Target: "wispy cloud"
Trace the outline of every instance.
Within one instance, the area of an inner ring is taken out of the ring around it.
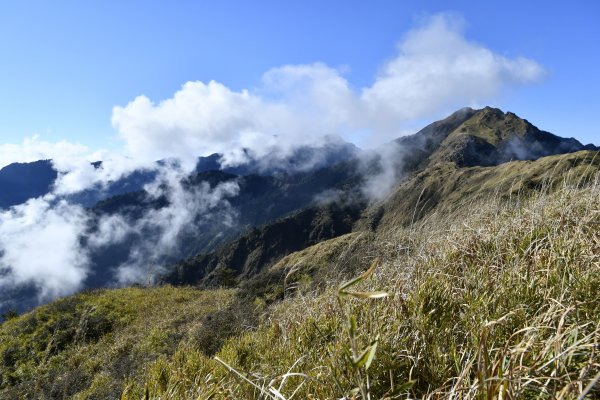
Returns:
[[[545,73],[543,67],[534,61],[523,57],[508,58],[498,54],[478,43],[468,40],[464,33],[464,21],[458,16],[450,14],[439,14],[424,20],[420,26],[408,33],[398,45],[398,54],[384,65],[372,86],[362,91],[361,98],[366,108],[370,128],[377,134],[387,137],[395,132],[404,122],[428,116],[443,110],[470,105],[475,105],[492,100],[507,88],[534,83],[542,79]]]
[[[92,236],[94,249],[101,248],[107,245],[120,243],[128,236],[141,236],[130,249],[128,259],[116,268],[115,280],[121,284],[136,282],[146,282],[162,271],[162,263],[166,257],[178,253],[176,249],[183,235],[190,234],[201,227],[212,216],[218,215],[219,223],[227,225],[234,225],[235,212],[230,206],[228,199],[237,195],[239,188],[237,181],[227,181],[212,187],[204,181],[198,186],[187,187],[184,182],[187,173],[178,168],[163,167],[159,169],[159,174],[154,182],[145,187],[150,199],[164,198],[168,204],[164,207],[148,209],[142,216],[133,221],[122,215],[107,215],[102,217],[98,224],[99,228]]]

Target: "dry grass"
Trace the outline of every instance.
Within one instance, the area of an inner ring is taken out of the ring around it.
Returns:
[[[353,268],[342,268],[349,259],[339,244],[358,244],[359,233],[321,244],[289,257],[275,268],[290,271],[284,284],[294,292],[269,307],[257,300],[252,306],[263,313],[259,327],[242,327],[242,333],[228,339],[214,358],[209,356],[186,334],[206,310],[186,318],[182,329],[170,322],[178,320],[176,289],[165,289],[172,298],[165,309],[151,313],[161,327],[154,336],[143,330],[139,315],[129,315],[131,327],[123,326],[124,337],[140,352],[145,342],[155,355],[135,368],[142,372],[128,377],[121,394],[121,399],[353,399],[416,399],[579,399],[600,397],[600,182],[588,174],[584,182],[562,178],[560,183],[544,180],[541,191],[531,197],[516,192],[508,199],[494,196],[454,208],[451,212],[432,214],[412,225],[375,238],[365,237],[364,246],[353,251],[352,262],[362,261],[363,270],[377,257],[382,261],[371,278],[352,287],[353,292],[387,291],[388,298],[370,299],[347,296],[339,303],[339,286]],[[110,351],[125,354],[128,350],[115,344],[124,343],[118,332],[99,341],[107,346],[99,352],[105,360]],[[92,384],[78,397],[100,398],[94,388],[106,387],[109,376],[99,367]],[[209,298],[210,292],[189,293],[182,303],[187,314]],[[168,328],[171,335],[181,335],[178,342],[160,335]],[[225,302],[233,292],[220,292]],[[327,271],[323,259],[334,269]],[[160,348],[167,341],[170,351]],[[362,349],[369,351],[362,361]],[[152,307],[161,307],[157,299]]]
[[[357,290],[387,290],[392,296],[380,300],[349,299],[342,312],[337,302],[336,289],[340,282],[334,279],[325,291],[304,290],[274,306],[257,329],[229,340],[218,354],[219,362],[203,357],[193,347],[151,365],[147,382],[132,382],[128,390],[140,395],[146,387],[150,398],[231,398],[310,399],[366,398],[356,380],[356,349],[369,346],[378,337],[377,349],[369,369],[359,378],[367,381],[371,398],[486,399],[563,399],[596,398],[600,395],[600,233],[600,186],[597,179],[579,188],[563,182],[558,190],[545,190],[531,198],[515,197],[508,201],[491,200],[471,204],[448,215],[433,215],[413,226],[398,230],[393,238],[380,239],[381,247],[372,254],[365,254],[365,265],[377,254],[384,262],[369,282],[363,282]],[[355,336],[348,340],[347,313],[355,320]]]
[[[177,288],[165,286],[158,288],[133,288],[93,291],[61,299],[3,323],[0,327],[0,399],[35,398],[101,399],[118,397],[123,388],[123,379],[142,379],[146,374],[146,365],[170,356],[184,343],[193,341],[195,331],[201,326],[204,317],[225,308],[232,301],[233,290],[200,291],[189,288]]]

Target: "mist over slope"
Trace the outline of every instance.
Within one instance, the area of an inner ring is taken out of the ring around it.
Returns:
[[[66,192],[60,187],[72,172],[59,176],[50,192],[2,212],[1,234],[3,253],[1,259],[3,270],[0,282],[6,289],[0,301],[1,309],[14,308],[22,310],[52,298],[85,288],[152,282],[165,265],[185,256],[213,247],[233,237],[240,232],[303,207],[317,200],[317,196],[342,186],[358,176],[355,169],[326,167],[358,151],[352,146],[331,144],[322,148],[300,147],[285,164],[273,166],[261,158],[246,166],[237,166],[235,171],[246,175],[239,175],[219,170],[219,159],[214,156],[200,159],[193,171],[187,172],[177,161],[161,161],[144,170],[136,170],[116,180],[100,181],[90,189]],[[60,280],[51,280],[62,274],[79,277],[68,284],[60,285]],[[55,240],[65,245],[53,249],[54,258],[44,256]],[[102,175],[104,166],[98,163],[90,166],[95,174]],[[93,199],[97,200],[90,208],[86,205]],[[57,283],[47,288],[50,281]],[[18,241],[20,246],[11,246]]]
[[[7,398],[32,397],[95,398],[184,398],[200,394],[223,398],[253,398],[259,386],[273,387],[288,397],[297,390],[302,398],[351,396],[358,384],[356,368],[349,360],[348,317],[354,316],[358,333],[354,339],[363,347],[378,343],[370,368],[361,370],[369,376],[369,391],[375,399],[394,393],[401,398],[444,397],[463,390],[470,398],[499,393],[515,398],[562,393],[567,398],[599,393],[593,384],[598,371],[598,354],[594,350],[600,338],[597,301],[600,278],[597,247],[600,159],[596,152],[584,151],[526,161],[513,161],[490,167],[459,167],[454,163],[436,164],[404,179],[389,198],[365,205],[362,215],[348,215],[345,222],[357,221],[348,234],[348,224],[326,241],[328,223],[335,223],[336,203],[328,203],[319,211],[310,208],[253,231],[217,251],[191,259],[178,276],[205,286],[232,286],[227,290],[168,286],[88,291],[50,303],[0,324],[0,395]],[[380,289],[390,294],[385,300],[337,298],[339,285],[365,270],[376,257],[382,262],[371,278],[355,287],[361,296]],[[319,242],[298,252],[295,241],[306,233]],[[285,385],[273,386],[291,372],[297,375]],[[242,380],[229,368],[249,372],[248,381]],[[211,265],[206,259],[230,269],[196,268]],[[216,355],[231,367],[226,367],[212,356]]]
[[[405,204],[403,199],[420,194],[431,209],[446,194],[430,195],[417,185],[405,195],[387,200],[399,184],[414,176],[446,176],[445,168],[498,165],[510,160],[532,160],[542,156],[594,149],[593,145],[584,146],[575,139],[564,139],[540,130],[514,114],[487,107],[480,110],[462,109],[410,136],[402,137],[378,149],[362,151],[338,138],[329,137],[312,146],[302,145],[282,155],[270,152],[258,158],[247,152],[244,163],[229,165],[221,155],[202,156],[191,167],[176,160],[163,160],[132,170],[111,168],[111,161],[84,164],[71,170],[49,161],[8,166],[0,171],[2,189],[23,203],[10,206],[0,213],[0,285],[3,289],[0,310],[14,309],[25,310],[41,302],[88,288],[120,286],[134,283],[153,284],[155,280],[189,284],[212,281],[215,271],[234,271],[235,280],[254,274],[292,252],[351,231],[364,224],[376,226],[379,220],[389,220],[389,204]],[[268,242],[279,236],[298,235],[270,248]],[[291,231],[281,230],[286,224],[297,227]],[[28,175],[39,172],[35,180],[28,180]]]

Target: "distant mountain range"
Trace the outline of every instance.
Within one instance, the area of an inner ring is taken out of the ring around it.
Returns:
[[[284,158],[269,155],[241,165],[223,168],[218,154],[199,158],[195,171],[181,182],[184,189],[191,193],[207,187],[211,189],[230,181],[240,189],[222,205],[216,205],[209,214],[192,216],[187,228],[178,234],[176,247],[152,261],[160,266],[158,281],[176,284],[218,286],[234,285],[267,269],[289,254],[350,232],[384,229],[424,215],[438,206],[451,206],[485,188],[486,184],[521,168],[519,163],[509,163],[510,169],[495,167],[515,160],[536,160],[542,157],[585,151],[599,151],[595,145],[584,145],[572,138],[563,138],[541,130],[512,113],[488,107],[478,110],[463,108],[445,119],[432,123],[413,135],[401,137],[383,147],[385,151],[364,152],[347,143],[331,141],[320,147],[303,147]],[[94,188],[68,197],[69,201],[86,207],[91,222],[82,241],[98,232],[100,220],[117,215],[133,227],[151,210],[159,210],[169,207],[171,200],[166,196],[153,197],[143,188],[158,177],[155,170],[139,170],[103,188]],[[0,207],[5,209],[51,192],[58,175],[49,159],[31,163],[13,164],[0,169]],[[90,250],[91,272],[84,283],[85,289],[115,285],[115,269],[129,258],[134,248],[156,235],[151,229],[143,232],[131,232],[121,241]],[[35,305],[35,287],[13,289],[0,295],[0,303],[4,309],[15,308],[22,311]],[[376,200],[363,189],[383,175],[390,176],[393,181]],[[530,167],[538,172],[546,163],[534,163]],[[235,217],[233,222],[222,218],[226,211]],[[419,210],[410,209],[418,199],[423,204]]]
[[[357,147],[338,138],[330,138],[321,145],[313,146],[304,146],[297,148],[285,157],[281,158],[274,154],[270,154],[254,159],[249,153],[247,162],[239,165],[229,166],[223,166],[221,161],[224,156],[216,153],[205,157],[199,157],[194,173],[200,173],[212,171],[219,171],[240,176],[254,175],[263,176],[279,176],[317,170],[357,157],[360,151]],[[14,163],[0,169],[0,209],[24,203],[29,199],[39,197],[50,193],[59,174],[54,167],[51,160],[41,160],[27,163]],[[156,171],[152,169],[139,169],[131,172],[118,180],[110,182],[106,187],[99,187],[91,188],[69,196],[70,201],[90,208],[100,201],[123,194],[142,190],[145,185],[153,181],[156,177]],[[96,168],[102,168],[102,160],[91,164]],[[164,165],[164,161],[157,161],[156,167]]]
[[[5,208],[23,203],[29,199],[45,195],[50,192],[58,174],[54,169],[50,160],[41,160],[36,162],[26,163],[14,163],[0,169],[0,208]]]
[[[395,162],[399,168],[405,171],[412,171],[425,167],[429,162],[450,161],[460,166],[490,166],[513,160],[532,160],[549,155],[569,153],[584,150],[599,150],[597,146],[590,144],[584,145],[574,138],[563,138],[539,129],[527,121],[510,112],[505,113],[495,108],[487,107],[480,110],[462,108],[445,119],[432,123],[415,134],[398,138],[393,143],[397,145],[398,153]],[[345,161],[353,161],[361,156],[361,151],[352,144],[332,140],[319,147],[302,147],[295,150],[289,157],[274,160],[275,155],[267,155],[255,160],[249,155],[248,162],[240,165],[223,167],[220,161],[223,155],[217,154],[199,158],[195,172],[220,171],[240,176],[254,175],[268,176],[321,170]],[[0,208],[6,208],[49,193],[58,175],[50,159],[26,163],[14,163],[0,169]],[[90,207],[102,200],[118,195],[141,190],[145,184],[153,181],[156,175],[152,170],[137,170],[118,180],[110,183],[107,188],[86,190],[72,197],[71,201]],[[96,162],[93,166],[101,168],[102,162]]]

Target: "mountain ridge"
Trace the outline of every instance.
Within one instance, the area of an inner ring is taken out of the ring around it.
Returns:
[[[223,184],[236,183],[240,191],[226,203],[239,211],[239,230],[229,236],[219,223],[220,214],[203,222],[186,221],[187,236],[178,236],[179,251],[195,241],[200,251],[171,263],[168,256],[153,263],[165,262],[156,282],[124,288],[105,289],[116,255],[128,257],[127,243],[104,250],[105,265],[80,293],[50,302],[21,315],[6,312],[0,326],[0,398],[188,398],[203,394],[234,398],[254,398],[256,388],[232,375],[232,369],[249,372],[247,378],[263,385],[260,377],[311,377],[297,388],[303,397],[349,398],[357,383],[350,378],[357,370],[344,354],[351,354],[346,327],[350,319],[361,330],[353,339],[378,347],[370,371],[374,398],[384,398],[398,384],[410,399],[478,390],[486,395],[495,390],[510,390],[515,399],[527,394],[573,393],[573,382],[591,383],[597,374],[598,354],[592,350],[600,338],[598,326],[598,213],[600,158],[596,147],[590,150],[577,141],[556,137],[511,114],[492,109],[464,109],[396,141],[403,144],[364,160],[347,160],[315,170],[286,174],[276,170],[272,176],[241,175],[219,170],[198,171],[178,183],[187,194],[201,189],[208,194]],[[168,192],[136,190],[109,197],[86,211],[92,215],[91,231],[94,218],[121,216],[128,225],[173,205]],[[387,169],[392,168],[396,174],[388,193],[369,199],[363,188]],[[356,292],[340,292],[341,285],[356,276]],[[384,300],[347,300],[347,296],[379,297],[383,289],[389,296]],[[152,242],[142,231],[132,241]],[[580,347],[564,337],[586,338]],[[35,292],[16,292],[11,296],[35,296]],[[541,154],[567,152],[532,159]],[[369,274],[358,275],[372,264]],[[506,144],[521,139],[513,148]],[[479,382],[482,373],[491,377]],[[205,166],[218,160],[214,155]],[[556,376],[558,362],[562,376]]]
[[[288,173],[274,167],[267,176],[251,172],[261,170],[257,164],[234,170],[247,175],[239,175],[230,170],[213,169],[220,165],[220,155],[215,154],[199,159],[195,172],[181,181],[182,189],[191,193],[205,185],[212,191],[219,183],[231,182],[239,186],[239,192],[227,200],[227,213],[233,212],[235,218],[233,226],[219,216],[220,207],[195,221],[187,221],[185,231],[177,234],[177,246],[151,261],[158,264],[159,281],[181,284],[216,283],[210,276],[215,269],[235,271],[234,278],[239,281],[268,268],[286,255],[328,239],[359,230],[375,230],[420,218],[421,214],[409,209],[420,195],[422,211],[433,209],[445,197],[466,194],[457,189],[465,181],[468,185],[483,184],[487,175],[483,172],[473,172],[478,178],[469,178],[469,168],[485,168],[504,164],[513,158],[530,159],[546,154],[579,151],[596,146],[585,146],[574,139],[564,139],[538,129],[526,120],[494,108],[488,107],[478,110],[464,107],[442,120],[433,122],[415,134],[398,138],[392,142],[387,153],[363,154],[359,157],[353,147],[335,144],[333,149],[324,150],[331,158],[308,153],[288,162],[296,167],[316,158],[325,161],[325,166],[309,162],[315,168]],[[91,217],[89,226],[84,234],[90,236],[99,230],[97,223],[104,217],[119,216],[128,225],[133,226],[150,212],[158,212],[172,204],[166,196],[153,197],[143,189],[144,183],[155,178],[151,171],[135,171],[130,181],[113,182],[118,193],[95,202],[87,211]],[[151,242],[152,229],[141,232],[130,232],[121,242],[89,251],[92,263],[84,288],[113,286],[115,269],[128,261],[136,247]],[[297,232],[310,232],[321,224],[323,231],[317,236],[309,234],[270,249],[260,240],[276,236],[286,224],[297,227]],[[385,168],[392,168],[394,172],[386,192],[379,193],[381,200],[371,199],[363,188],[386,173]],[[335,216],[331,221],[314,225],[310,219],[319,215]],[[240,257],[229,258],[226,253],[235,249]],[[51,167],[51,160],[39,164],[47,170]],[[343,220],[343,229],[331,228]],[[330,212],[336,207],[344,212]]]
[[[446,207],[458,204],[456,200],[444,202],[444,198],[459,193],[460,182],[470,187],[480,184],[486,180],[498,180],[498,174],[511,174],[511,166],[500,167],[514,158],[526,164],[511,164],[518,170],[519,165],[529,165],[535,176],[527,177],[530,186],[537,187],[543,183],[538,180],[545,168],[557,170],[552,162],[563,163],[558,176],[566,174],[566,169],[594,162],[595,156],[589,149],[599,149],[592,145],[585,146],[574,139],[565,139],[539,129],[527,121],[510,112],[505,113],[498,109],[488,107],[478,110],[464,108],[439,121],[434,122],[413,135],[402,137],[395,140],[401,147],[395,167],[399,176],[396,189],[382,201],[369,206],[366,202],[362,207],[362,216],[353,219],[353,232],[375,230],[385,227],[403,225],[417,221],[440,204]],[[231,248],[226,245],[220,251],[200,254],[184,260],[173,266],[174,272],[163,277],[164,281],[177,284],[195,284],[202,282],[218,268],[233,271],[236,278],[245,277],[246,261],[239,263],[224,256],[223,252]],[[279,248],[263,266],[266,270],[283,257],[302,249],[293,246],[286,248]],[[264,253],[264,246],[244,234],[232,243],[249,240],[253,245],[247,249],[242,261],[256,252]],[[507,152],[506,145],[516,138],[521,138],[534,149],[527,151],[515,152],[514,148]],[[464,136],[480,138],[485,144],[465,148],[455,145],[456,141],[461,141]],[[579,152],[583,153],[553,160],[551,155]],[[486,148],[485,157],[474,157],[473,153]],[[277,224],[267,224],[259,229],[267,232]],[[543,158],[540,153],[549,158],[542,162],[527,164],[537,159]],[[474,195],[467,191],[458,196],[469,198]],[[488,168],[499,167],[497,174]],[[418,213],[410,207],[421,207]],[[287,219],[295,220],[294,214]],[[323,239],[334,239],[335,235]]]
[[[556,154],[561,154],[585,150],[600,150],[600,148],[592,144],[584,145],[574,138],[564,138],[539,129],[528,121],[511,112],[504,112],[497,108],[487,107],[477,110],[467,107],[459,110],[442,120],[434,122],[414,134],[396,139],[394,143],[398,144],[405,152],[410,154],[409,171],[411,171],[441,162],[454,162],[459,166],[487,166],[496,165],[513,160],[529,160]]]
[[[52,167],[51,160],[40,160],[30,163],[16,163],[10,164],[0,169],[0,209],[23,203],[29,199],[45,195],[49,192],[56,179],[58,174]]]

